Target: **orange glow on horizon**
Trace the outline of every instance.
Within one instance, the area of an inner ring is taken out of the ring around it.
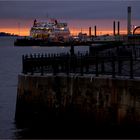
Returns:
[[[97,35],[102,35],[107,34],[112,35],[113,33],[113,23],[114,19],[79,19],[67,19],[69,20],[63,21],[67,23],[70,30],[71,35],[78,35],[79,32],[86,33],[88,36],[89,34],[89,27],[92,27],[92,35],[94,35],[94,27],[96,24],[97,28]],[[28,20],[20,19],[0,19],[0,32],[4,32],[8,33],[15,34],[23,36],[29,36],[30,34],[30,28],[32,27],[33,23],[33,19]],[[120,34],[127,34],[127,20],[125,19],[120,19]],[[139,26],[140,20],[133,20],[132,25],[134,25]],[[117,26],[116,28],[116,35],[117,33]],[[10,26],[9,24],[10,22]]]
[[[83,33],[87,33],[85,34],[89,35],[89,30],[87,29],[81,29],[83,30],[75,29],[70,29],[71,35],[78,35],[78,33],[82,32]],[[97,35],[105,35],[106,34],[113,35],[113,31],[111,30],[97,30]],[[122,30],[121,29],[120,34],[125,34],[128,32],[126,30]],[[92,30],[91,34],[94,35],[94,30]],[[116,33],[117,35],[117,30]]]
[[[24,36],[28,36],[29,34],[29,29],[27,28],[19,28],[21,29],[15,28],[0,28],[0,32],[4,32],[17,35]]]
[[[0,28],[0,32],[4,32],[17,35],[24,36],[29,36],[30,33],[30,29],[28,28],[23,28],[17,29],[19,28]],[[83,33],[87,33],[85,34],[89,35],[89,32],[88,28],[76,29],[78,28],[70,28],[70,31],[71,35],[78,35],[78,33],[82,32]],[[97,35],[103,35],[107,34],[112,35],[113,33],[113,31],[111,30],[103,30],[99,29],[101,30],[97,30]],[[120,34],[126,34],[127,33],[126,30],[120,30]],[[94,35],[94,30],[92,30],[92,35]],[[117,30],[116,33],[117,35]]]

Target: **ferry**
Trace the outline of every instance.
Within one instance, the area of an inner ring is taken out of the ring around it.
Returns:
[[[68,27],[67,23],[63,22],[60,22],[56,19],[48,19],[48,21],[38,22],[35,18],[33,25],[30,30],[30,37],[38,39],[48,39],[52,41],[52,40],[55,41],[68,41],[70,37],[70,31]]]

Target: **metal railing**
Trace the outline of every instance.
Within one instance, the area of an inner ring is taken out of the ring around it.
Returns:
[[[112,78],[115,78],[117,76],[127,76],[132,79],[136,76],[139,77],[140,75],[140,60],[135,58],[133,58],[132,54],[131,54],[127,56],[117,56],[113,55],[103,56],[96,55],[96,56],[89,55],[88,53],[84,54],[75,55],[71,55],[68,53],[66,54],[38,54],[31,55],[33,54],[27,55],[23,55],[22,60],[23,67],[21,71],[25,74],[30,74],[32,75],[36,73],[40,73],[42,75],[49,73],[54,73],[52,74],[57,75],[59,73],[63,73],[67,75],[71,74],[69,73],[79,74],[82,76],[85,74],[95,74],[97,77],[101,75],[112,75]]]

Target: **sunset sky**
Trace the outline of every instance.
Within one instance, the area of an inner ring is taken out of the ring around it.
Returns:
[[[0,32],[6,32],[23,35],[29,35],[29,31],[32,25],[35,18],[39,21],[45,20],[49,17],[50,18],[55,18],[61,21],[66,22],[67,22],[72,34],[76,34],[76,33],[81,31],[81,29],[83,33],[88,31],[88,27],[92,27],[97,26],[97,33],[100,34],[113,33],[113,21],[116,21],[116,25],[119,20],[120,22],[120,27],[121,33],[126,33],[127,25],[127,7],[131,5],[132,11],[132,26],[139,26],[140,24],[140,1],[138,0],[101,0],[96,1],[94,0],[87,1],[85,0],[76,0],[78,1],[70,0],[61,1],[59,0],[52,0],[36,1],[38,0],[30,1],[26,0],[22,1],[20,0],[16,1],[11,0],[7,1],[0,1]]]

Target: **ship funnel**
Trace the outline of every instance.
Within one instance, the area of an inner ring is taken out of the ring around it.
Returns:
[[[115,37],[115,20],[113,23],[113,34]]]
[[[120,33],[120,22],[118,20],[118,36]]]
[[[91,37],[91,27],[89,27],[89,37]]]
[[[96,35],[96,26],[94,26],[94,35],[96,38],[97,33]]]
[[[131,34],[131,8],[130,5],[127,9],[127,15],[128,13],[127,17],[128,15],[127,20],[127,33],[128,35]]]

